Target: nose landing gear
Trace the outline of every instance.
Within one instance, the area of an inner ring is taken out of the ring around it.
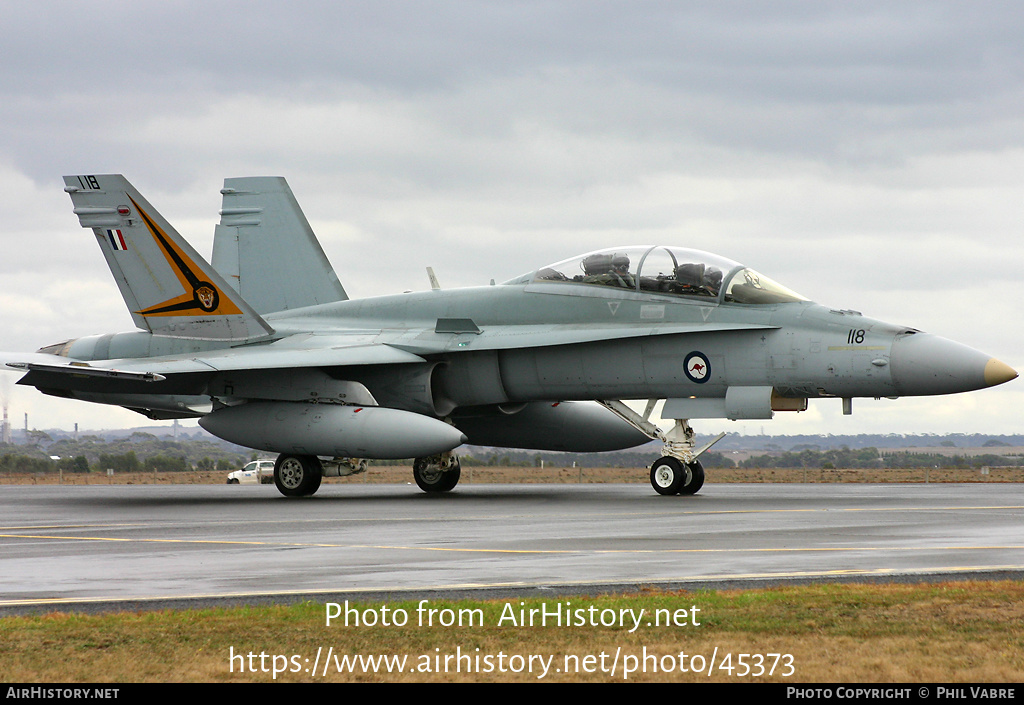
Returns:
[[[704,481],[704,471],[700,461],[694,460],[690,465],[670,456],[665,456],[658,459],[651,467],[650,480],[655,491],[663,495],[693,495],[702,488]]]
[[[641,416],[619,400],[606,400],[598,402],[638,430],[655,440],[663,441],[663,456],[652,464],[650,474],[651,485],[660,495],[693,495],[702,488],[705,478],[705,472],[697,457],[724,437],[725,433],[721,433],[709,443],[695,451],[695,434],[686,419],[675,419],[673,427],[665,432],[649,420],[657,399],[648,400],[645,414]]]

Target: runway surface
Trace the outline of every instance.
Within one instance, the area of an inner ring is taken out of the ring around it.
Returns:
[[[426,495],[410,485],[325,485],[314,498],[292,500],[280,497],[273,486],[5,486],[0,501],[0,612],[11,613],[29,606],[185,599],[198,602],[298,599],[356,599],[364,595],[525,589],[580,592],[645,585],[677,588],[734,582],[915,576],[1024,574],[1024,484],[870,485],[709,485],[696,497],[660,497],[646,485],[465,485],[448,495]]]

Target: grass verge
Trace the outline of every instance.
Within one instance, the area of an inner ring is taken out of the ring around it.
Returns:
[[[689,592],[640,591],[629,595],[480,601],[420,602],[352,603],[348,627],[341,615],[327,626],[325,603],[304,603],[291,606],[86,615],[61,613],[0,619],[0,674],[4,682],[208,682],[319,681],[442,682],[584,681],[965,682],[1016,683],[1024,680],[1024,583],[971,581],[927,584],[793,586],[761,590]],[[581,624],[539,626],[541,609],[568,615]],[[366,657],[385,657],[371,667]],[[535,626],[521,623],[532,614]],[[643,609],[639,627],[633,618]]]

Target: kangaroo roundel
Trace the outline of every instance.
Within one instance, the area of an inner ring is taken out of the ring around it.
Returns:
[[[684,371],[687,377],[692,381],[696,383],[704,383],[709,379],[710,373],[710,363],[707,357],[701,352],[694,351],[687,355],[684,361]]]

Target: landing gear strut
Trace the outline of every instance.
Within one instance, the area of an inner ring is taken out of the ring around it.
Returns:
[[[416,483],[423,491],[430,493],[438,493],[451,491],[457,484],[461,476],[461,466],[458,456],[449,452],[443,454],[414,459],[413,472]]]
[[[322,478],[322,468],[319,460],[316,456],[281,454],[276,461],[274,471],[274,481],[279,491],[284,495],[290,497],[297,497],[313,495],[319,488]]]
[[[666,432],[648,420],[657,400],[648,401],[645,414],[641,416],[620,401],[614,400],[598,401],[604,406],[628,423],[653,439],[662,441],[664,455],[651,465],[650,482],[657,493],[664,495],[693,495],[702,488],[705,478],[703,467],[697,457],[724,437],[724,432],[695,452],[695,434],[686,419],[675,419],[672,429]]]

